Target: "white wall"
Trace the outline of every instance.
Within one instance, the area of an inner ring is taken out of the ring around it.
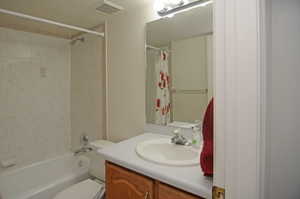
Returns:
[[[300,0],[272,0],[271,17],[271,31],[272,33],[268,49],[272,49],[267,69],[267,161],[267,177],[266,190],[268,195],[267,199],[275,199],[279,198],[292,199],[300,198],[300,143],[300,124],[299,120],[300,116],[300,94],[299,90],[300,80],[300,64]]]
[[[156,18],[152,5],[148,5],[148,6],[129,11],[125,11],[118,15],[110,17],[107,22],[107,28],[108,34],[107,36],[108,66],[108,131],[109,139],[116,141],[122,140],[134,136],[143,132],[146,119],[145,118],[145,79],[146,67],[145,44],[145,25],[147,22]]]
[[[70,146],[70,54],[69,41],[46,36],[0,28],[0,111],[0,160],[4,160],[8,158],[16,158],[18,167],[59,155],[68,151]],[[4,170],[0,166],[0,172]]]
[[[80,146],[80,138],[82,134],[88,135],[91,141],[104,138],[105,132],[105,72],[104,49],[105,43],[104,38],[88,34],[85,34],[79,37],[85,37],[85,42],[78,41],[71,46],[71,128],[72,148],[75,149]]]

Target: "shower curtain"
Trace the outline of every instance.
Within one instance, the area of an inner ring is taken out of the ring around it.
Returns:
[[[167,125],[170,121],[170,113],[171,109],[170,98],[170,92],[169,88],[170,84],[169,65],[168,60],[169,56],[167,52],[168,51],[161,50],[159,55],[160,55],[159,59],[156,63],[155,69],[156,81],[156,102],[155,107],[156,105],[155,112],[156,110],[155,117],[155,123],[158,124],[163,125]]]

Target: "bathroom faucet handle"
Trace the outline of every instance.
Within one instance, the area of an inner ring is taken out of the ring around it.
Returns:
[[[84,146],[87,146],[89,142],[89,137],[88,136],[84,134],[84,135],[81,136],[81,141]]]
[[[181,129],[177,128],[179,129],[175,129],[172,133],[176,136],[179,136],[181,132]]]
[[[178,145],[183,145],[187,146],[191,145],[191,144],[188,139],[183,136],[180,132],[181,132],[181,129],[175,129],[173,132],[174,136],[171,139],[171,143]]]

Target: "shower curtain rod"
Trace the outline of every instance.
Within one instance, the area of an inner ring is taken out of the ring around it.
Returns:
[[[150,45],[146,45],[146,49],[147,48],[155,50],[160,50],[158,51],[163,50],[164,50],[168,52],[169,52],[171,51],[161,48],[155,47]]]
[[[146,45],[147,48],[157,50],[161,50],[161,49],[150,45]]]
[[[70,29],[79,31],[104,37],[104,33],[99,32],[90,30],[88,29],[83,28],[71,25],[69,25],[54,21],[42,18],[36,17],[29,15],[24,14],[16,12],[3,9],[0,8],[0,13],[2,13],[19,17],[35,21],[46,23]]]

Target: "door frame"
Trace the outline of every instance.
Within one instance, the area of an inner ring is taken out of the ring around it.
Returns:
[[[265,147],[266,135],[265,131],[266,71],[266,22],[267,18],[266,13],[266,0],[215,0],[214,5],[214,51],[215,59],[214,68],[214,74],[215,118],[215,132],[214,185],[218,187],[225,188],[225,197],[231,199],[253,199],[264,198],[265,192]]]

